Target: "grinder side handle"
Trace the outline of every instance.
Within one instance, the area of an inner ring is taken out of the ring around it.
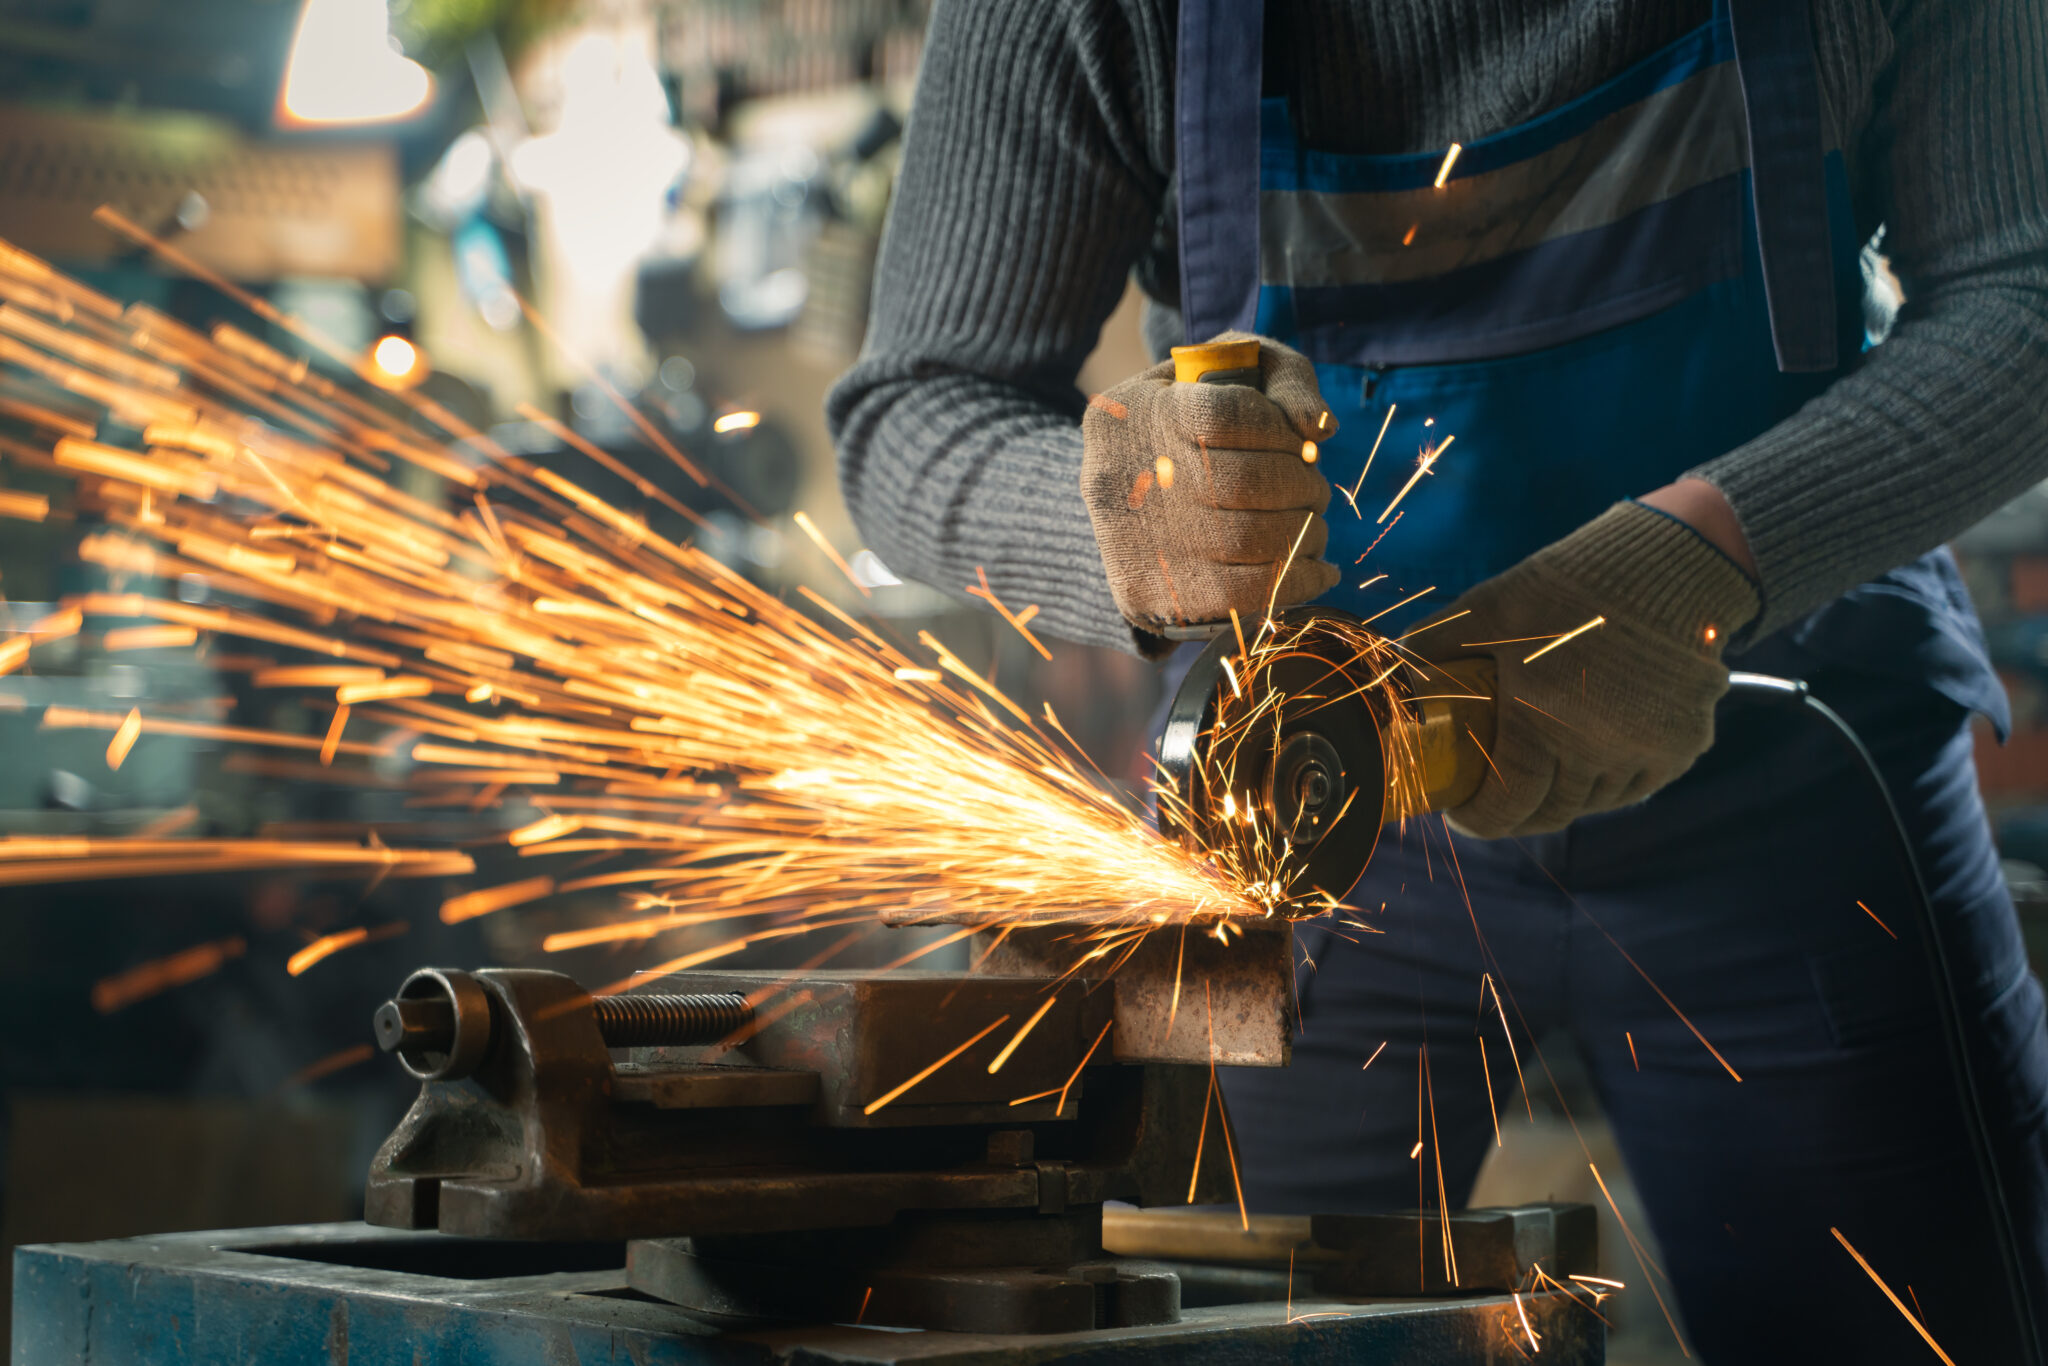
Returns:
[[[1444,811],[1462,805],[1476,792],[1492,766],[1484,753],[1491,750],[1495,729],[1496,666],[1490,656],[1436,662],[1429,681],[1418,684],[1418,694],[1410,708],[1413,717],[1408,743],[1418,763],[1423,810]]]

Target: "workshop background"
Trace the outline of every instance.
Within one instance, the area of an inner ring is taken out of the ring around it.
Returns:
[[[1138,786],[1159,685],[1155,668],[1122,655],[1062,644],[1047,663],[995,617],[894,577],[868,552],[851,559],[864,599],[794,525],[805,511],[834,544],[859,544],[840,503],[820,408],[828,385],[855,355],[920,51],[924,0],[8,0],[0,20],[0,234],[108,293],[203,327],[225,319],[282,347],[287,340],[200,283],[165,275],[90,219],[103,202],[371,358],[393,386],[414,386],[543,466],[565,455],[542,414],[690,499],[602,390],[615,386],[763,515],[753,524],[704,499],[702,544],[771,590],[804,583],[907,634],[929,627],[1030,706],[1048,699],[1106,771]],[[429,879],[370,887],[293,873],[8,889],[0,928],[0,1244],[356,1217],[368,1158],[414,1089],[367,1045],[369,1011],[413,966],[536,963],[544,934],[618,914],[608,895],[446,927],[434,909],[459,886]],[[82,640],[48,652],[0,703],[0,831],[15,834],[193,833],[479,840],[528,820],[528,810],[417,807],[401,780],[345,790],[305,783],[309,764],[229,758],[212,742],[160,743],[113,773],[89,733],[41,731],[27,718],[46,703],[236,716],[289,730],[309,727],[227,669],[130,662]],[[1985,735],[1982,774],[2033,943],[2048,941],[2048,490],[2036,490],[1958,545],[2013,696],[2019,731],[2002,751]],[[1474,1203],[1593,1198],[1576,1141],[1545,1096],[1533,1124],[1511,1120]],[[94,583],[70,550],[82,528],[55,518],[0,531],[0,629]],[[1621,1299],[1611,1360],[1640,1366],[1679,1358],[1653,1304]],[[1099,388],[1145,365],[1133,297],[1125,298],[1080,382]],[[1564,1039],[1545,1044],[1601,1166],[1621,1167]],[[329,929],[372,925],[367,942],[308,967],[291,956]],[[528,298],[567,346],[550,346],[520,306]],[[202,603],[209,585],[192,575],[174,591]],[[625,482],[594,491],[635,507]],[[444,497],[425,477],[409,493]]]

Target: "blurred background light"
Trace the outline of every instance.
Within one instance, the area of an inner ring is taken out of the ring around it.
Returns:
[[[403,337],[392,334],[381,337],[374,345],[371,354],[373,377],[389,388],[409,388],[425,377],[427,367],[423,357],[415,345]]]
[[[289,125],[347,125],[383,122],[404,118],[423,109],[432,91],[432,80],[425,69],[393,49],[385,0],[306,0],[287,64],[280,100],[280,122]]]

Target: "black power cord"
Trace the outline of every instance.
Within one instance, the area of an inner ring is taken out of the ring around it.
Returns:
[[[2028,1366],[2043,1366],[2042,1344],[2024,1274],[2022,1256],[1962,1026],[1962,1017],[1946,952],[1923,876],[1907,831],[1880,768],[1853,728],[1832,708],[1812,695],[1804,682],[1755,673],[1732,672],[1729,679],[1732,697],[1800,710],[1823,719],[1869,780],[1887,812],[1897,852],[1911,885],[1940,1026],[1957,1091],[1961,1113],[2003,1262],[2016,1325]]]

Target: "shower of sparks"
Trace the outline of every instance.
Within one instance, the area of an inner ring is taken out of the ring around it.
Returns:
[[[1261,906],[1296,919],[1334,911],[1349,887],[1317,887],[1307,879],[1308,864],[1296,855],[1286,832],[1279,828],[1259,791],[1262,779],[1241,756],[1277,748],[1284,714],[1308,701],[1330,707],[1371,693],[1377,700],[1371,712],[1388,717],[1406,714],[1406,701],[1394,675],[1403,668],[1419,673],[1423,667],[1404,647],[1358,624],[1335,618],[1318,618],[1312,627],[1266,618],[1240,637],[1240,652],[1224,661],[1228,693],[1216,698],[1194,758],[1195,769],[1184,791],[1163,786],[1157,794],[1162,826],[1186,832],[1214,869]],[[1356,825],[1358,838],[1371,838],[1371,823],[1416,815],[1426,808],[1416,730],[1392,724],[1380,736],[1387,761],[1387,792],[1361,806],[1354,791],[1323,831],[1326,840],[1348,819]],[[1199,814],[1190,797],[1206,796],[1208,815]]]
[[[1939,1345],[1918,1317],[1905,1305],[1876,1271],[1837,1228],[1830,1227],[1831,1233],[1946,1366],[1955,1366],[1954,1361]]]
[[[517,457],[415,391],[368,397],[227,324],[201,332],[141,304],[123,306],[0,243],[0,470],[67,474],[73,491],[64,513],[87,515],[79,556],[110,581],[0,638],[0,674],[32,668],[44,646],[90,631],[120,647],[209,651],[206,666],[303,705],[316,719],[308,734],[226,724],[146,701],[126,714],[49,706],[42,726],[107,731],[112,763],[166,735],[224,742],[251,766],[305,758],[293,776],[412,789],[415,808],[530,810],[500,842],[542,869],[450,898],[440,914],[450,924],[571,892],[613,887],[664,930],[689,923],[678,913],[738,905],[780,930],[961,912],[1000,922],[1070,918],[1135,926],[1267,916],[1287,903],[1291,852],[1277,839],[1251,859],[1184,847],[1155,833],[1138,799],[1108,787],[1051,716],[1036,720],[932,637],[901,646],[808,589],[787,603],[561,474]],[[0,839],[0,884],[130,875],[300,867],[373,876],[457,877],[475,871],[468,851],[390,848],[358,826],[343,840]],[[361,359],[119,220],[108,224],[218,287],[315,351],[358,372]],[[210,586],[204,605],[149,596],[151,582],[192,575]],[[446,504],[400,491],[395,465],[435,475],[452,491]],[[796,523],[853,582],[846,560],[807,516]],[[1264,658],[1287,644],[1269,625],[1251,645]],[[1039,649],[1029,607],[1003,615]],[[715,489],[666,439],[657,443],[681,469]],[[571,874],[545,871],[561,855],[592,861]]]

